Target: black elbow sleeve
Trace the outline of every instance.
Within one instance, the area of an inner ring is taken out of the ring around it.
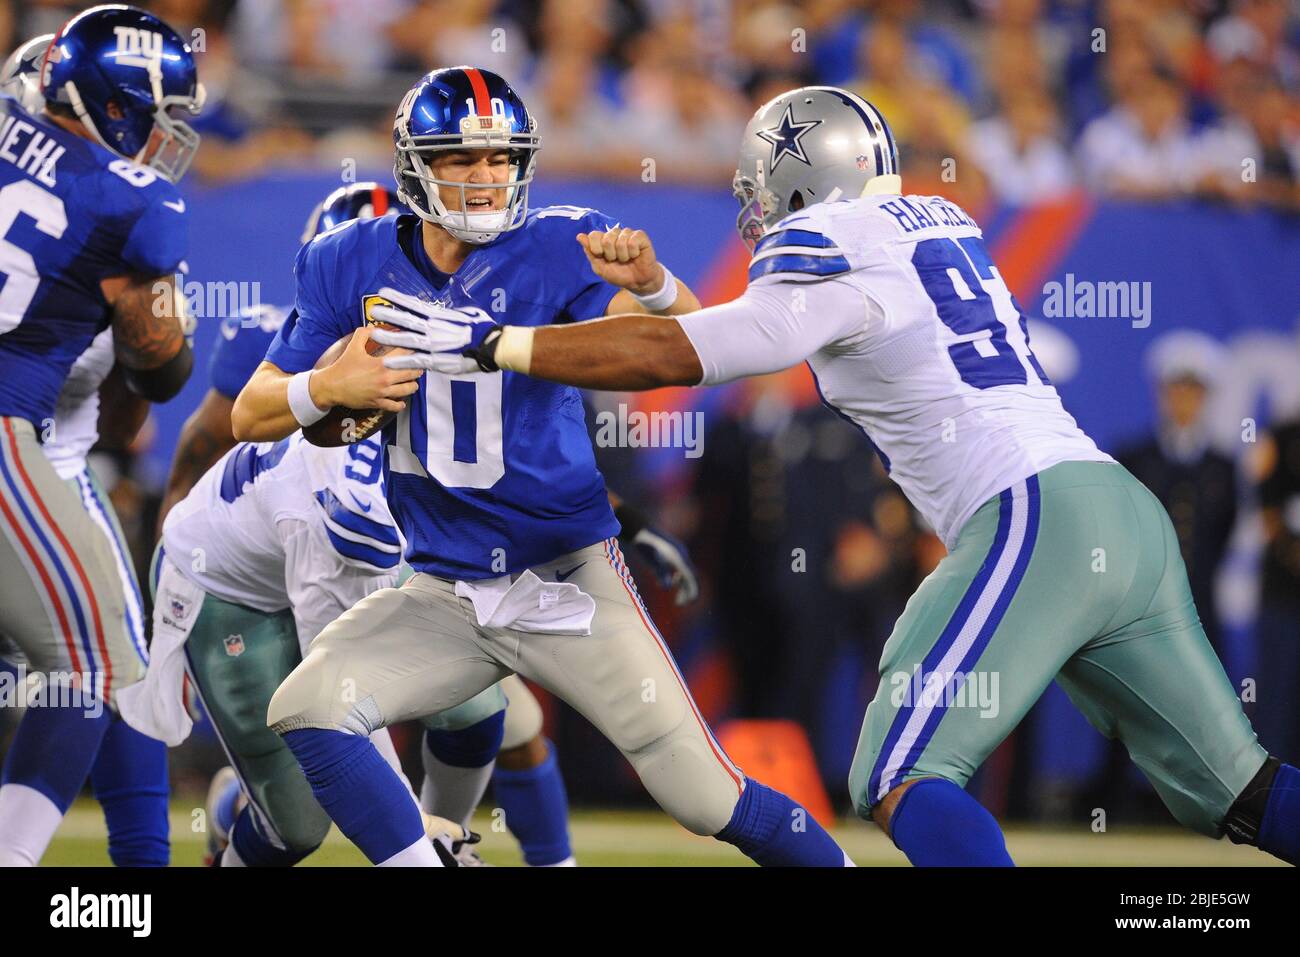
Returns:
[[[182,389],[189,377],[193,366],[193,353],[188,343],[183,342],[180,351],[163,365],[147,370],[124,368],[125,380],[130,390],[151,403],[162,403],[174,398]]]

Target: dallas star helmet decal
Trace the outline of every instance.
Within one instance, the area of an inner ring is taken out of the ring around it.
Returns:
[[[778,126],[758,131],[757,136],[772,144],[772,153],[770,159],[769,171],[775,171],[779,163],[787,154],[807,165],[811,165],[800,141],[807,132],[823,122],[820,118],[804,122],[797,122],[792,115],[792,106],[788,104]]]

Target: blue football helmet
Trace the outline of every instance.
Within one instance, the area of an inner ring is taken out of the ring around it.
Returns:
[[[410,212],[407,208],[398,201],[389,188],[376,182],[359,182],[340,187],[332,192],[315,207],[308,220],[301,239],[304,244],[317,236],[345,222],[355,219],[366,219],[382,216],[391,211]]]
[[[187,124],[170,113],[180,107],[195,115],[201,110],[205,97],[190,45],[164,22],[143,10],[123,4],[92,7],[68,21],[55,37],[46,54],[41,85],[46,100],[69,106],[95,138],[111,151],[150,167],[172,182],[178,181],[187,169],[199,144],[199,135]],[[150,145],[155,127],[162,135],[158,143]]]
[[[27,112],[34,115],[43,111],[45,100],[41,91],[40,76],[41,64],[54,34],[45,34],[28,40],[13,52],[0,70],[0,92],[16,99]]]
[[[467,66],[432,70],[407,92],[398,109],[392,130],[396,149],[394,169],[399,198],[424,220],[438,224],[460,240],[481,245],[523,224],[527,213],[529,185],[533,179],[540,142],[535,120],[510,85],[496,73]],[[509,180],[503,184],[467,183],[435,178],[428,164],[437,152],[506,148],[510,156]],[[466,202],[466,189],[504,190],[505,202],[477,213]],[[439,195],[439,186],[458,188],[461,208],[450,211]]]

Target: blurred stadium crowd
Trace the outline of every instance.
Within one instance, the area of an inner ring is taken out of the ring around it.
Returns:
[[[853,87],[890,117],[913,180],[931,178],[960,202],[1038,203],[1082,187],[1101,193],[1155,198],[1189,193],[1300,209],[1300,56],[1295,9],[1287,0],[590,0],[161,0],[146,4],[183,32],[202,29],[203,73],[212,104],[199,124],[207,140],[195,170],[207,180],[235,178],[274,164],[336,163],[346,155],[363,167],[383,166],[389,151],[392,108],[413,75],[437,65],[470,62],[487,65],[515,83],[542,121],[547,175],[563,173],[725,184],[730,177],[737,134],[754,109],[777,92],[811,82]],[[7,50],[26,37],[55,30],[77,5],[54,0],[13,3],[0,21]],[[1242,156],[1256,157],[1259,188],[1243,188]]]
[[[480,63],[514,81],[540,120],[543,177],[689,183],[725,189],[731,178],[740,130],[759,103],[798,84],[825,83],[852,87],[886,113],[899,140],[909,192],[940,192],[975,211],[1052,202],[1079,191],[1142,202],[1196,196],[1209,202],[1272,207],[1282,219],[1300,213],[1300,12],[1286,0],[369,0],[160,0],[146,5],[183,32],[201,29],[201,74],[211,105],[195,125],[205,138],[191,175],[218,184],[282,168],[389,167],[393,108],[415,75],[437,65]],[[710,413],[703,457],[665,475],[646,468],[641,449],[598,449],[609,486],[658,510],[661,523],[687,540],[702,573],[703,596],[694,608],[677,609],[638,578],[706,709],[754,718],[791,718],[809,730],[831,798],[840,803],[852,740],[874,683],[874,663],[903,604],[944,553],[853,428],[824,412],[805,380],[773,376],[739,385]],[[1282,428],[1243,464],[1212,449],[1204,420],[1206,401],[1223,366],[1214,341],[1187,337],[1151,361],[1159,417],[1148,434],[1117,454],[1164,499],[1178,529],[1197,601],[1216,647],[1220,639],[1215,587],[1242,507],[1264,509],[1258,671],[1290,687],[1289,704],[1254,716],[1270,750],[1290,761],[1300,760],[1300,514],[1287,521],[1284,510],[1300,502],[1300,427]],[[985,801],[1001,813],[1037,817],[1122,800],[1133,776],[1118,753],[1089,781],[1060,795],[1030,784],[1032,761],[990,762],[1000,796]],[[561,710],[550,715],[560,754],[581,754],[585,774],[569,779],[576,801],[618,801],[633,790],[617,753],[574,715]],[[151,549],[160,478],[138,467],[135,451],[102,452],[96,463],[145,564]],[[54,31],[79,4],[32,0],[0,6],[0,32],[8,50],[34,34]],[[802,551],[813,574],[791,574],[792,554]],[[611,408],[628,397],[594,396],[597,407]],[[1016,754],[1031,747],[1029,734],[1008,745]]]

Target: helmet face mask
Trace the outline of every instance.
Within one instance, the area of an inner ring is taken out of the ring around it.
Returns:
[[[481,245],[523,225],[528,211],[528,189],[533,180],[540,143],[535,121],[512,89],[498,75],[468,67],[457,67],[431,72],[409,91],[399,107],[394,126],[395,155],[394,175],[398,185],[398,195],[421,219],[443,227],[458,240]],[[509,172],[506,181],[480,183],[435,176],[434,169],[442,155],[484,150],[509,152]],[[503,190],[504,201],[483,212],[475,212],[468,201],[468,192]],[[454,210],[443,200],[442,189],[453,190],[460,200]]]
[[[205,97],[205,89],[199,84],[197,90],[198,96],[192,99],[172,96],[163,98],[153,113],[154,131],[160,135],[152,139],[135,159],[153,169],[165,178],[174,183],[182,178],[192,162],[200,142],[200,135],[185,121],[175,114],[182,108],[196,115],[202,108]],[[143,158],[147,153],[148,159]]]
[[[796,89],[763,104],[750,121],[742,138],[739,162],[731,187],[741,206],[736,229],[751,252],[762,236],[787,216],[811,204],[858,197],[872,191],[900,192],[897,149],[884,118],[871,104],[851,92],[833,87],[815,86]]]
[[[742,240],[751,253],[767,230],[784,215],[778,208],[775,196],[753,179],[744,175],[737,169],[732,185],[732,192],[742,207],[735,225]]]

